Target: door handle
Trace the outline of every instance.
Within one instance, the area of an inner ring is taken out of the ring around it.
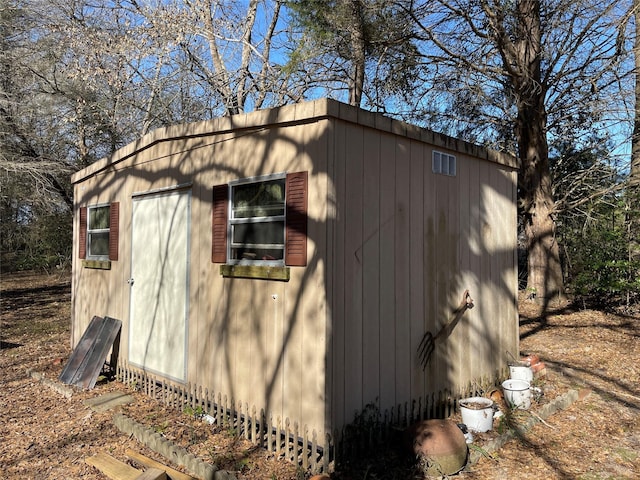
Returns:
[[[127,281],[127,283],[131,286],[135,285],[134,284],[134,280],[133,278],[129,278]]]

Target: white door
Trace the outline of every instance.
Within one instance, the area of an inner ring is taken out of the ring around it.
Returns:
[[[132,364],[177,380],[186,380],[188,297],[190,214],[190,191],[181,190],[168,193],[141,196],[133,198],[131,273],[130,281],[129,360]]]

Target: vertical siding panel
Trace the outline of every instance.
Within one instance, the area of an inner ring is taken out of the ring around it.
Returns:
[[[517,328],[514,292],[517,292],[517,271],[514,271],[516,247],[517,229],[515,214],[515,204],[511,194],[513,187],[508,170],[504,168],[500,168],[493,171],[492,176],[494,180],[494,210],[502,213],[494,213],[495,220],[494,253],[496,267],[492,275],[495,291],[499,293],[496,306],[497,314],[496,321],[499,326],[500,341],[508,345],[517,345]],[[504,354],[495,357],[498,366],[505,361]],[[515,356],[518,352],[512,352]]]
[[[332,242],[335,247],[333,261],[334,268],[333,289],[333,335],[334,347],[333,402],[335,406],[333,410],[335,425],[343,425],[352,419],[345,416],[346,409],[345,398],[347,391],[346,371],[347,367],[345,360],[346,350],[348,346],[345,329],[345,292],[346,288],[345,281],[345,219],[346,209],[345,205],[346,189],[345,180],[346,146],[347,142],[345,124],[335,120],[335,138],[333,146],[334,150],[334,166],[336,217],[334,221],[334,234]]]
[[[411,376],[411,362],[412,358],[410,332],[410,293],[409,276],[411,260],[409,256],[410,246],[409,239],[410,191],[410,144],[409,139],[398,137],[396,145],[396,187],[395,260],[396,343],[396,390],[397,400],[404,402],[409,400],[411,392],[410,380]]]
[[[321,128],[323,124],[316,123],[305,126],[302,130],[304,136],[301,140],[304,150],[297,156],[313,164],[313,170],[309,171],[308,184],[308,214],[307,267],[292,268],[291,272],[302,277],[303,295],[298,320],[301,330],[302,365],[301,384],[306,400],[301,397],[301,417],[310,428],[320,430],[325,427],[325,385],[328,377],[326,367],[327,344],[326,337],[327,306],[326,255],[326,244],[325,237],[327,213],[326,170],[327,148],[322,136]]]
[[[480,242],[480,268],[481,290],[479,294],[480,318],[478,336],[478,359],[486,365],[491,365],[491,360],[494,356],[491,346],[496,334],[494,328],[496,322],[495,313],[491,299],[495,295],[494,287],[491,283],[491,267],[492,260],[490,247],[492,223],[493,200],[490,183],[490,165],[484,162],[479,165],[480,172],[479,176],[480,186],[480,203],[481,207],[479,236]]]
[[[395,352],[396,342],[395,281],[395,197],[396,193],[395,176],[395,163],[396,158],[395,145],[395,137],[385,134],[381,136],[380,151],[380,244],[379,302],[380,308],[380,355],[382,360],[380,367],[380,406],[382,410],[389,409],[397,404],[397,399],[395,390],[396,364]]]
[[[362,261],[363,197],[363,129],[348,123],[347,128],[346,163],[346,194],[344,201],[346,206],[345,217],[345,285],[347,292],[347,296],[345,300],[345,333],[346,343],[345,364],[347,368],[347,373],[345,389],[346,397],[346,420],[351,421],[354,412],[360,410],[363,405],[363,332],[362,299]]]
[[[283,410],[300,421],[306,392],[314,391],[308,388],[308,383],[318,372],[314,363],[307,356],[312,350],[305,352],[304,339],[304,324],[308,322],[313,323],[316,319],[312,312],[307,319],[305,300],[306,289],[311,288],[311,279],[306,277],[307,268],[291,268],[291,279],[288,283],[286,291],[282,298],[284,319],[282,336],[279,342],[283,361],[274,360],[270,380],[276,388],[282,382],[282,393],[276,395],[281,401],[281,407],[276,408],[268,398],[265,407],[266,414],[282,415]],[[293,127],[280,127],[272,130],[270,137],[271,144],[267,147],[268,157],[268,173],[287,170],[291,172],[306,171],[306,166],[300,163],[304,156],[305,125]],[[272,294],[278,291],[267,283],[269,290],[264,292],[266,302],[273,302]],[[312,270],[307,271],[312,276]]]
[[[434,323],[431,332],[435,336],[450,318],[450,308],[449,299],[451,275],[457,270],[457,265],[452,271],[449,262],[450,253],[457,239],[452,238],[450,234],[450,215],[449,194],[451,187],[451,179],[441,174],[434,174],[435,187],[434,192],[434,234],[433,250],[434,274],[432,287],[434,291],[434,305],[433,309]],[[436,343],[431,362],[434,381],[433,389],[437,391],[442,389],[448,384],[451,372],[451,365],[449,356],[450,346],[449,338],[441,337]]]
[[[494,293],[491,305],[491,320],[488,332],[492,335],[491,340],[496,344],[500,344],[504,331],[502,320],[504,297],[500,279],[502,274],[500,249],[502,234],[503,215],[497,213],[502,200],[496,190],[499,180],[499,175],[494,167],[488,170],[487,193],[488,199],[487,220],[488,226],[485,238],[486,255],[492,259],[488,264],[488,285]],[[490,350],[489,364],[497,366],[501,358],[505,356],[500,350],[494,348]]]
[[[423,254],[424,224],[423,220],[424,216],[424,154],[425,146],[420,142],[412,141],[410,156],[410,213],[409,252],[410,284],[409,288],[410,298],[410,347],[409,351],[411,364],[411,399],[416,399],[424,395],[424,388],[422,374],[422,368],[418,359],[417,350],[424,331],[424,314],[423,277],[424,261]]]
[[[509,197],[511,204],[511,209],[509,213],[510,220],[508,229],[508,233],[511,244],[511,254],[506,260],[511,273],[510,274],[509,288],[506,294],[510,297],[511,305],[509,321],[512,329],[510,339],[509,337],[507,345],[519,345],[519,331],[517,303],[518,287],[518,271],[517,248],[517,234],[518,230],[517,225],[517,172],[513,171],[509,171],[507,175],[507,185],[504,190],[510,193]]]
[[[324,183],[326,196],[324,202],[325,217],[319,219],[324,222],[324,234],[325,254],[324,263],[326,270],[326,276],[324,282],[324,288],[326,296],[326,318],[325,333],[326,337],[325,394],[325,431],[331,433],[335,422],[336,409],[334,404],[336,383],[336,321],[335,303],[336,297],[333,286],[336,275],[336,266],[334,261],[336,252],[334,239],[336,232],[336,219],[337,211],[335,202],[336,198],[335,169],[335,138],[334,121],[325,121],[322,137],[317,140],[322,143],[321,152],[324,152],[326,175]],[[322,173],[321,169],[318,174]]]
[[[471,293],[475,303],[475,308],[468,312],[469,316],[469,351],[473,352],[473,358],[469,359],[469,366],[468,375],[472,378],[481,371],[485,359],[480,356],[479,345],[482,341],[480,329],[483,318],[481,311],[483,300],[483,281],[480,268],[482,254],[480,237],[482,221],[482,209],[480,194],[481,189],[480,170],[480,161],[470,161],[468,166],[469,178],[469,235],[465,241],[466,247],[469,251],[469,273],[475,281]]]
[[[425,163],[424,176],[424,241],[423,252],[424,266],[423,279],[424,284],[423,289],[425,314],[423,333],[430,332],[435,335],[439,324],[437,312],[438,304],[436,300],[437,268],[438,251],[436,230],[437,224],[437,184],[440,177],[432,172],[432,159],[433,147],[425,148],[424,159]],[[437,391],[437,361],[435,351],[431,361],[424,370],[425,389],[429,394]]]
[[[448,188],[445,196],[448,200],[447,229],[447,236],[449,245],[447,249],[447,267],[448,275],[446,287],[446,320],[448,321],[453,318],[453,311],[460,302],[464,288],[461,275],[462,269],[460,262],[460,244],[464,242],[460,228],[460,180],[457,173],[454,177],[446,176]],[[461,329],[468,320],[467,316],[463,315],[451,332],[449,337],[445,340],[448,354],[447,359],[449,366],[448,388],[460,379],[463,370],[459,361],[461,357],[470,355],[462,341],[463,337]],[[451,151],[456,156],[457,161],[461,159],[461,155]]]
[[[458,247],[459,251],[460,277],[460,292],[469,289],[473,299],[476,292],[474,276],[471,271],[471,251],[469,240],[471,234],[470,225],[470,189],[471,185],[470,164],[476,162],[470,161],[467,157],[458,157],[457,167],[458,177],[459,211],[459,223],[460,241]],[[460,369],[460,386],[465,384],[470,380],[468,373],[473,361],[473,357],[465,346],[469,344],[473,319],[474,310],[467,310],[458,327],[458,340],[460,344],[458,350],[457,363]]]
[[[362,301],[363,309],[363,397],[365,404],[380,400],[380,380],[379,376],[381,359],[380,352],[380,312],[378,290],[380,275],[380,159],[380,134],[367,128],[364,133],[363,196],[363,244],[358,256],[362,259],[363,287]]]

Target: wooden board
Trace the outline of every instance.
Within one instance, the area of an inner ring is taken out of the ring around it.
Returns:
[[[127,449],[125,453],[131,461],[142,466],[154,469],[165,470],[168,480],[197,480],[197,478],[168,467],[156,461],[130,449]]]
[[[85,462],[101,471],[104,475],[113,480],[137,480],[142,472],[106,454],[102,452],[100,452],[93,456],[86,458]]]
[[[160,469],[155,468],[151,468],[146,470],[135,479],[138,480],[167,480],[167,475],[165,471]]]
[[[59,377],[60,382],[88,389],[93,388],[106,359],[107,354],[119,336],[122,324],[120,320],[107,317],[94,316]],[[114,347],[115,352],[118,347]]]

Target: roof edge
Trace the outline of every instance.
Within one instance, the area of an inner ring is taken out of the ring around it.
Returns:
[[[276,125],[302,123],[325,118],[334,118],[432,144],[438,147],[466,154],[506,166],[517,170],[517,160],[511,155],[493,150],[442,134],[435,132],[331,99],[325,98],[316,100],[229,116],[220,117],[199,122],[161,127],[120,148],[110,156],[103,158],[71,175],[71,183],[75,184],[112,166],[158,143],[178,139],[230,133],[234,131],[255,129]]]

